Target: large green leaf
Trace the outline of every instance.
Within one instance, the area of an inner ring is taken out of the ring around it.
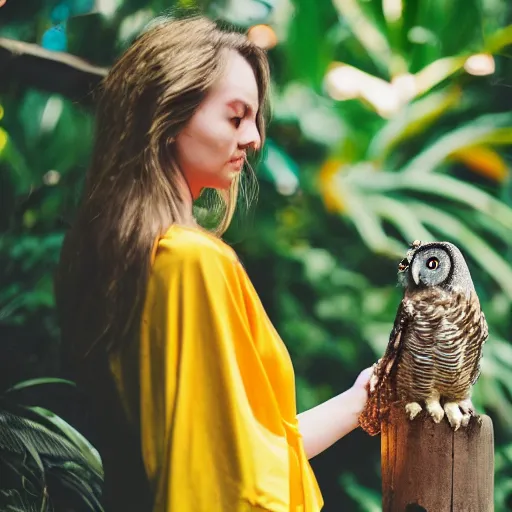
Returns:
[[[412,174],[427,173],[434,170],[452,154],[465,148],[480,144],[503,145],[512,144],[512,113],[505,112],[498,114],[486,114],[447,133],[431,144],[402,168],[403,174]]]
[[[89,443],[87,439],[62,418],[48,410],[37,406],[31,406],[30,410],[41,417],[41,419],[45,419],[53,424],[63,436],[75,445],[86,460],[90,468],[98,475],[103,475],[103,470],[101,457],[97,450]]]
[[[393,224],[400,233],[405,241],[410,243],[414,240],[434,240],[434,236],[429,232],[419,218],[416,216],[415,211],[402,201],[382,195],[373,195],[368,197],[366,201],[370,208],[381,218]]]
[[[58,378],[51,378],[48,377],[44,378],[32,379],[20,382],[12,386],[5,391],[6,394],[12,393],[28,389],[37,386],[51,384],[64,384],[72,386],[76,386],[76,384],[70,380]]]
[[[9,476],[9,481],[16,480],[15,475],[19,475],[18,492],[24,491],[29,498],[31,493],[22,484],[29,477],[36,491],[35,497],[39,500],[40,511],[48,512],[53,497],[62,499],[62,488],[67,488],[73,493],[66,497],[67,506],[74,508],[73,503],[85,502],[90,505],[89,510],[99,512],[103,510],[100,503],[101,487],[103,479],[103,471],[100,463],[90,457],[92,447],[83,442],[79,444],[74,441],[78,437],[83,440],[74,430],[74,436],[69,436],[70,426],[65,432],[60,426],[60,431],[50,427],[47,417],[38,416],[39,412],[35,409],[20,407],[8,401],[2,400],[0,407],[0,422],[3,426],[0,430],[0,464],[4,466],[3,479]],[[48,483],[52,480],[52,492],[48,494]],[[5,466],[9,467],[14,474],[13,476],[8,475]]]
[[[364,48],[376,67],[386,76],[390,77],[391,71],[389,68],[392,61],[392,53],[388,42],[386,36],[378,27],[365,13],[357,0],[333,0],[333,4],[344,21],[347,23],[354,35]]]
[[[461,97],[461,92],[459,88],[449,88],[428,95],[406,106],[385,124],[382,129],[376,133],[368,149],[368,159],[375,160],[384,161],[392,150],[400,143],[415,136],[419,136],[423,133],[444,115],[458,105]]]
[[[493,54],[501,52],[501,50],[512,44],[512,25],[508,26],[498,30],[494,33],[487,37],[485,43],[483,50],[489,53]]]
[[[424,94],[456,73],[461,70],[466,60],[465,56],[459,56],[451,57],[452,56],[439,59],[429,63],[415,74],[416,87],[418,95]]]
[[[283,43],[283,48],[287,54],[282,63],[283,69],[287,71],[287,80],[297,80],[310,86],[313,90],[320,91],[325,71],[334,58],[335,42],[331,37],[326,37],[325,30],[326,21],[330,16],[332,9],[330,2],[313,3],[307,0],[293,0],[294,8],[291,14],[293,21],[289,26],[286,39]],[[281,74],[284,70],[276,70],[276,73]]]
[[[360,189],[375,192],[380,191],[381,193],[403,191],[407,190],[439,198],[444,198],[459,204],[467,206],[470,210],[475,210],[483,213],[508,229],[512,229],[512,208],[476,187],[455,178],[437,173],[424,174],[418,173],[404,173],[368,172],[360,171],[351,173],[344,177],[343,182],[349,185],[356,184]]]
[[[381,220],[367,204],[366,198],[358,192],[356,188],[352,188],[341,186],[338,191],[342,196],[342,200],[346,207],[346,213],[350,218],[365,244],[374,252],[392,257],[397,257],[404,252],[406,245],[389,238],[382,227]]]
[[[454,55],[458,54],[467,49],[472,50],[477,50],[481,48],[483,43],[483,9],[485,1],[479,0],[467,0],[464,4],[463,8],[456,2],[443,2],[443,0],[437,0],[438,12],[438,17],[436,27],[440,37],[444,56]],[[457,27],[456,31],[453,27]]]

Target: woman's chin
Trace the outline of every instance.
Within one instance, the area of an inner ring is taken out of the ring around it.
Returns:
[[[222,177],[215,188],[221,189],[222,190],[226,190],[230,188],[232,184],[233,180],[234,180],[240,175],[240,171],[231,169],[227,169],[223,174]]]

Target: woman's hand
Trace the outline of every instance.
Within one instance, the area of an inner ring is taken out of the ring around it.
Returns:
[[[353,385],[353,388],[361,388],[367,390],[369,382],[373,373],[374,366],[367,368],[360,373],[356,379]]]
[[[353,398],[353,405],[358,413],[359,414],[362,412],[365,406],[368,399],[368,394],[369,384],[371,377],[373,373],[373,366],[362,370],[349,390],[349,391]]]
[[[353,430],[358,426],[358,419],[365,406],[368,396],[367,386],[373,372],[373,366],[362,371],[349,389],[343,393],[313,408],[298,415],[299,426],[303,439],[305,450],[309,459],[313,457],[327,448]]]

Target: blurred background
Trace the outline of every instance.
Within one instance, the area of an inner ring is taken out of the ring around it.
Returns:
[[[257,170],[261,188],[257,205],[236,219],[226,237],[239,254],[271,318],[289,348],[296,368],[298,405],[301,412],[348,388],[359,372],[383,354],[402,293],[396,286],[396,266],[411,240],[449,240],[460,246],[467,259],[491,330],[474,396],[478,411],[488,413],[494,421],[496,454],[495,511],[512,510],[512,305],[512,61],[512,4],[506,0],[127,0],[0,0],[0,390],[27,379],[60,376],[59,343],[51,281],[65,230],[74,210],[92,149],[93,91],[114,60],[153,17],[190,7],[238,28],[268,50],[272,69],[272,115],[267,146]],[[380,440],[358,430],[312,461],[325,499],[325,511],[376,512],[380,510]],[[31,396],[72,422],[77,405],[73,394],[51,385]]]

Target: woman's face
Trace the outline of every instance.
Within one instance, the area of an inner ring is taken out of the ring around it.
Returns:
[[[219,81],[210,91],[186,126],[179,134],[176,140],[177,158],[178,164],[186,180],[194,198],[198,197],[202,188],[228,189],[234,177],[241,172],[245,159],[247,148],[259,148],[261,141],[256,122],[256,115],[259,107],[258,100],[258,88],[254,73],[248,62],[236,52],[230,51],[225,72]]]

